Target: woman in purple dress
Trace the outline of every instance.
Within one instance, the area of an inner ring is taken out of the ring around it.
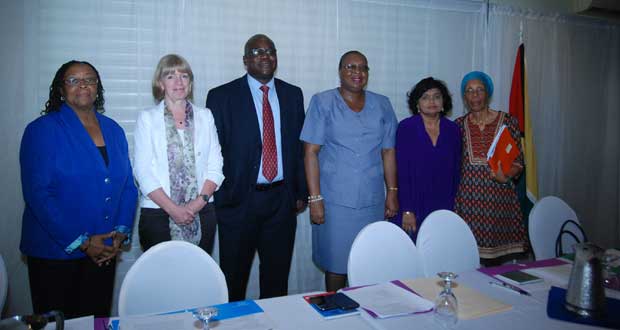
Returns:
[[[403,228],[412,238],[415,242],[418,231],[423,221],[431,212],[441,209],[453,210],[456,193],[459,184],[462,144],[458,125],[443,116],[452,109],[452,102],[450,94],[444,83],[431,77],[419,81],[408,94],[408,104],[413,115],[401,121],[396,134],[396,154],[398,174],[398,195],[400,210],[398,214],[392,221]]]

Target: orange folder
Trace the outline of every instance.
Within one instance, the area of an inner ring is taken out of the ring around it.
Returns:
[[[498,161],[501,161],[502,170],[505,175],[510,169],[512,164],[519,154],[519,149],[517,144],[511,136],[509,131],[506,125],[502,125],[499,130],[487,154],[487,161],[494,173],[498,173]]]

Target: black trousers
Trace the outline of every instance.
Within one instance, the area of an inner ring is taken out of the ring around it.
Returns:
[[[97,317],[110,317],[114,284],[116,261],[112,260],[109,265],[99,266],[89,258],[85,258],[69,260],[55,260],[38,258],[29,256],[27,259],[29,280],[34,313],[39,314],[54,310],[61,310],[67,319],[90,315]]]
[[[169,216],[163,209],[147,208],[141,208],[139,223],[139,233],[141,245],[144,251],[157,244],[162,242],[171,240],[169,225]],[[198,245],[209,254],[213,253],[214,237],[217,223],[214,205],[209,202],[199,213],[202,237]]]
[[[245,299],[248,280],[255,253],[258,252],[260,263],[260,298],[266,298],[287,295],[288,291],[288,280],[294,243],[296,226],[296,211],[289,195],[283,185],[267,191],[255,191],[250,194],[250,198],[241,206],[233,208],[218,208],[218,233],[220,248],[220,265],[226,278],[229,294],[229,301],[237,301]]]

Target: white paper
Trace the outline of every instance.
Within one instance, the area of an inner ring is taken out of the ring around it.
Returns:
[[[434,306],[432,302],[398,286],[390,282],[386,283],[349,290],[344,292],[350,297],[359,303],[362,308],[372,311],[380,318],[384,318],[410,314],[420,312],[424,312],[432,310]]]
[[[90,315],[92,316],[88,316],[77,318],[66,320],[64,322],[64,330],[94,330],[94,316]],[[44,328],[44,330],[56,330],[55,321],[47,324]]]
[[[544,278],[544,284],[523,285],[518,286],[527,291],[537,291],[548,290],[552,286],[560,287],[566,289],[567,289],[572,268],[572,264],[565,264],[557,266],[545,267],[526,269],[522,271]],[[609,298],[620,299],[620,291],[605,288],[605,295]]]
[[[498,132],[494,138],[490,147],[487,153],[487,161],[492,157],[495,152],[496,147],[500,137],[504,129],[506,129],[506,125],[502,125],[498,131]],[[505,151],[508,152],[509,150]]]
[[[620,257],[620,250],[613,249],[609,249],[605,251],[605,254],[616,256]],[[617,258],[616,260],[611,263],[612,268],[613,267],[617,267],[620,266],[620,258]]]
[[[547,285],[547,289],[552,285],[557,287],[566,288],[568,284],[568,280],[572,269],[572,264],[564,264],[560,265],[547,267],[532,268],[521,270],[523,271],[542,278]]]

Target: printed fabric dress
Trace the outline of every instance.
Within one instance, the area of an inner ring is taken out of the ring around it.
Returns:
[[[495,136],[502,125],[506,125],[513,139],[517,141],[520,153],[516,161],[523,165],[523,157],[516,119],[504,112],[500,111],[496,119],[481,131],[478,126],[471,121],[469,113],[455,120],[461,130],[463,146],[461,177],[456,199],[455,212],[461,216],[470,227],[477,241],[481,258],[490,259],[513,253],[524,252],[527,246],[527,239],[522,214],[516,192],[515,186],[512,180],[505,184],[499,183],[490,177],[490,168],[486,160],[486,154]]]

